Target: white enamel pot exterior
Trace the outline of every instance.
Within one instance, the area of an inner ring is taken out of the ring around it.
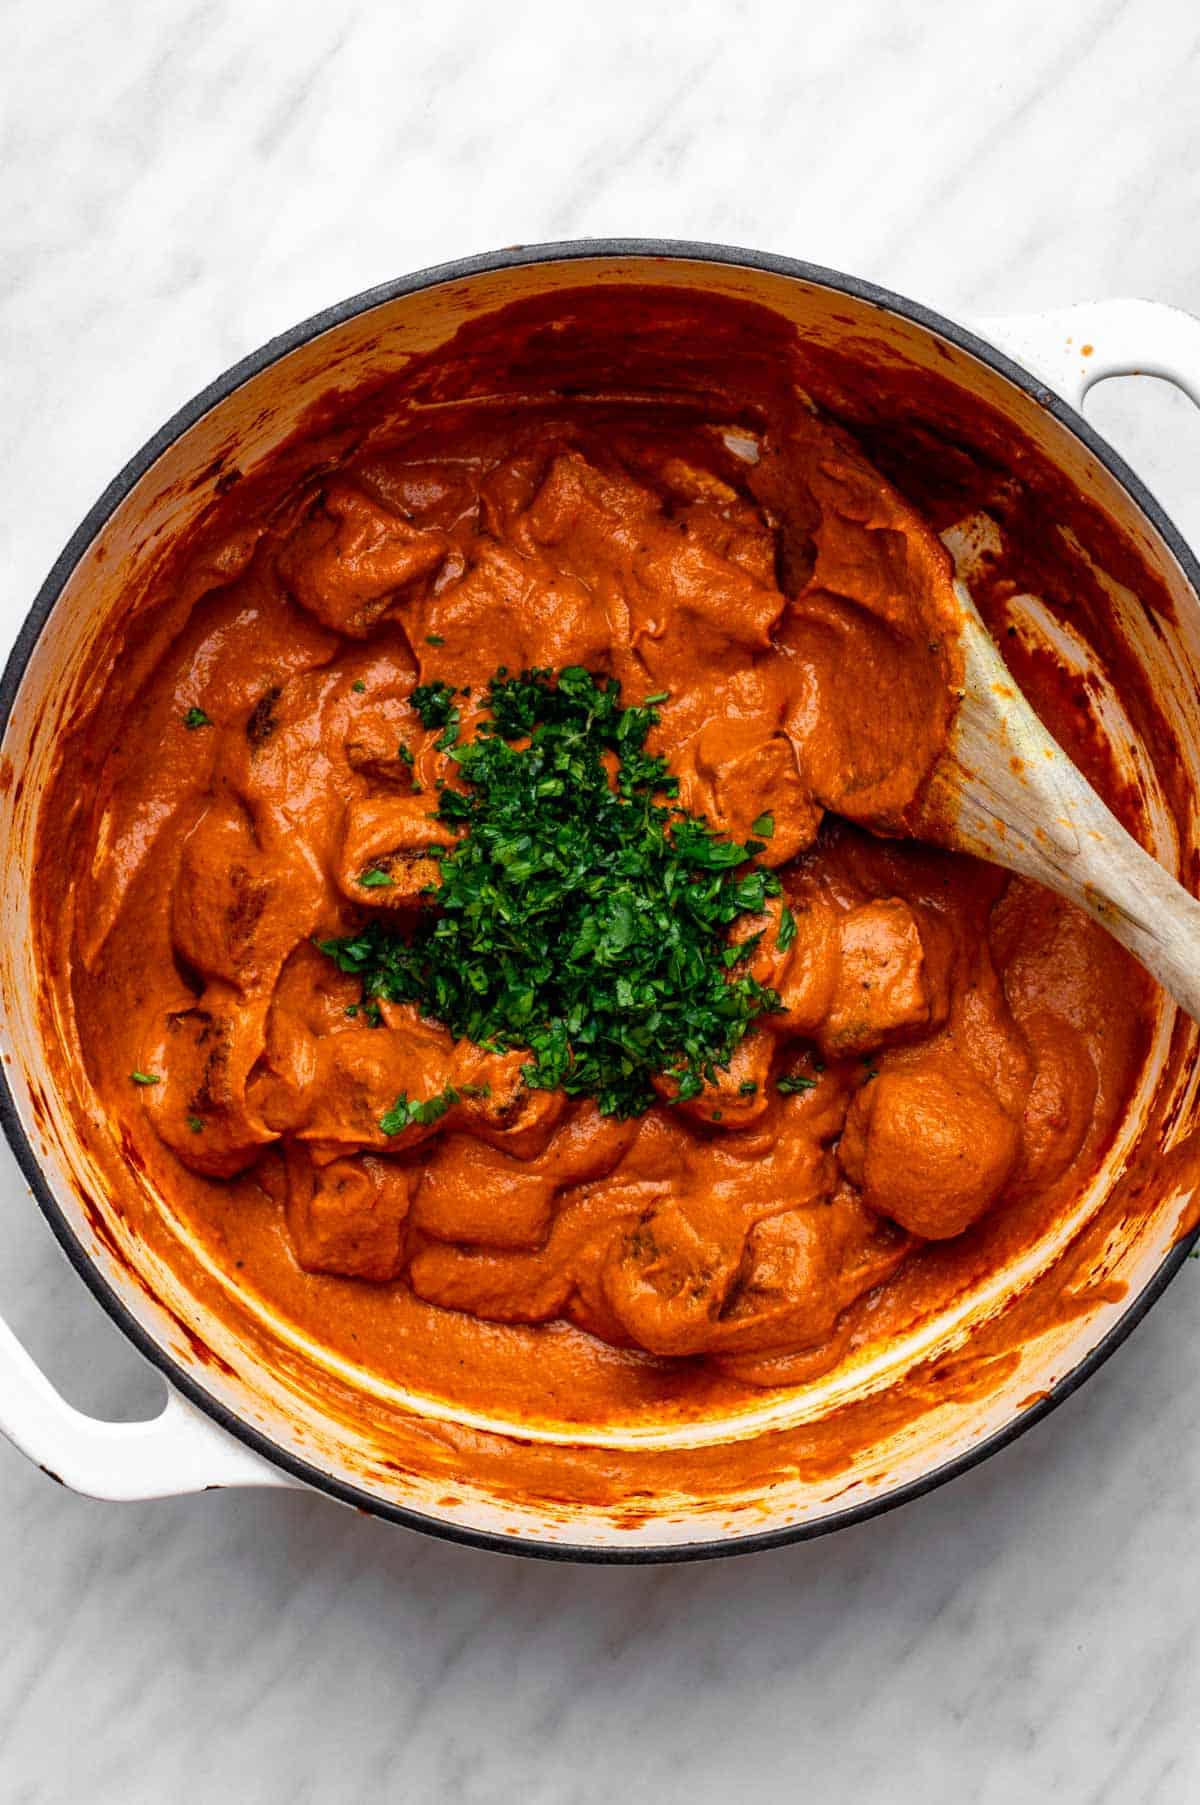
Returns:
[[[832,271],[734,249],[682,243],[586,241],[496,254],[422,272],[351,300],[295,328],[225,374],[173,418],[110,486],[64,550],[22,628],[0,689],[1,750],[16,776],[0,800],[2,1110],[5,1130],[42,1209],[79,1274],[169,1384],[165,1411],[151,1423],[110,1425],[80,1414],[59,1397],[7,1329],[0,1325],[0,1428],[37,1463],[76,1490],[111,1499],[147,1498],[227,1485],[305,1485],[434,1534],[547,1557],[623,1561],[709,1557],[821,1533],[910,1499],[980,1459],[1051,1409],[1118,1345],[1178,1268],[1195,1236],[1185,1228],[1192,1179],[1184,1166],[1106,1244],[1094,1304],[1022,1348],[1013,1372],[981,1395],[941,1401],[837,1477],[781,1473],[750,1496],[641,1495],[636,1514],[586,1500],[507,1495],[476,1459],[514,1435],[552,1460],[667,1450],[674,1444],[781,1436],[941,1355],[968,1348],[974,1329],[1048,1269],[1062,1245],[1048,1246],[870,1366],[776,1395],[731,1419],[672,1429],[586,1432],[465,1416],[437,1400],[366,1386],[359,1413],[331,1412],[296,1371],[319,1351],[292,1347],[289,1363],[272,1367],[258,1341],[214,1320],[184,1276],[130,1240],[79,1139],[70,1110],[45,1081],[44,1037],[54,1034],[29,929],[29,881],[38,811],[57,736],[79,702],[80,675],[99,626],[125,586],[136,586],[166,542],[207,508],[231,452],[244,472],[270,454],[318,397],[380,374],[445,341],[479,311],[585,284],[681,286],[759,302],[794,322],[817,343],[871,346],[915,371],[936,371],[1006,418],[1123,532],[1170,597],[1169,611],[1149,611],[1120,583],[1106,585],[1129,644],[1171,721],[1191,796],[1200,795],[1200,566],[1141,483],[1076,412],[1087,386],[1106,375],[1139,370],[1172,379],[1200,404],[1200,320],[1149,301],[1109,301],[967,331],[913,303]],[[1145,1076],[1126,1123],[1069,1231],[1099,1211],[1147,1133],[1153,1103],[1156,1158],[1182,1142],[1199,1116],[1192,1030],[1164,1000]],[[1198,823],[1168,812],[1149,760],[1136,745],[1125,750],[1137,771],[1157,856],[1186,872]],[[384,1459],[381,1424],[409,1432],[410,1459]]]

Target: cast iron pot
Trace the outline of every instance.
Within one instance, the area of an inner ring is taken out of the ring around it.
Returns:
[[[2,1048],[0,1106],[5,1132],[51,1228],[86,1285],[167,1382],[166,1409],[150,1423],[106,1425],[70,1408],[0,1323],[0,1426],[32,1459],[65,1484],[98,1497],[129,1500],[229,1485],[306,1487],[435,1535],[514,1552],[610,1562],[708,1558],[814,1536],[909,1501],[983,1459],[1055,1407],[1117,1347],[1165,1287],[1196,1239],[1189,1211],[1197,1177],[1183,1144],[1198,1120],[1196,1030],[1162,999],[1146,1072],[1103,1167],[1072,1215],[1012,1269],[870,1358],[722,1417],[671,1426],[505,1421],[380,1384],[265,1318],[234,1328],[204,1305],[192,1256],[164,1264],[131,1236],[79,1137],[67,1101],[46,1080],[51,1035],[30,927],[29,882],[38,814],[58,735],[79,703],[84,665],[100,623],[168,542],[210,505],[231,444],[243,471],[254,469],[316,400],[436,347],[481,311],[585,284],[662,286],[753,300],[796,324],[810,344],[877,364],[879,384],[931,374],[1006,429],[1107,521],[1145,571],[1152,601],[1093,562],[1128,652],[1154,684],[1191,797],[1200,792],[1200,565],[1144,485],[1076,411],[1089,384],[1106,375],[1138,371],[1167,376],[1200,402],[1200,320],[1154,302],[1112,301],[968,331],[918,304],[833,271],[740,249],[668,241],[585,241],[504,251],[426,270],[353,298],[293,328],[226,372],[171,419],[113,481],[63,550],[23,625],[0,686],[4,788],[0,811]],[[1112,697],[1104,720],[1142,797],[1152,849],[1175,872],[1196,870],[1197,809],[1169,804],[1151,753]],[[956,1384],[984,1330],[1060,1275],[1073,1248],[1077,1307],[994,1362],[991,1383]],[[813,1430],[863,1406],[868,1429],[840,1471],[806,1455]],[[901,1388],[928,1402],[896,1428],[869,1404]],[[530,1475],[517,1493],[507,1474],[516,1447]],[[1158,1176],[1121,1204],[1132,1169]],[[1088,658],[1059,639],[1058,656]]]

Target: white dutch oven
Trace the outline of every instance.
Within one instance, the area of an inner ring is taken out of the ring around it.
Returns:
[[[1176,1271],[1194,1238],[1187,1215],[1194,1183],[1183,1144],[1198,1118],[1194,1030],[1164,1002],[1142,1085],[1103,1169],[1072,1217],[1010,1269],[903,1340],[850,1367],[724,1418],[659,1429],[616,1424],[588,1432],[549,1422],[504,1424],[371,1382],[267,1321],[236,1329],[207,1310],[186,1260],[166,1266],[131,1238],[80,1142],[66,1100],[46,1089],[43,1038],[55,1032],[36,973],[27,894],[39,803],[58,733],[77,703],[81,673],[101,620],[140,581],[163,546],[211,503],[224,459],[250,470],[284,440],[313,401],[437,346],[482,310],[584,284],[660,284],[754,300],[794,322],[812,344],[869,352],[894,368],[937,374],[1001,416],[1117,528],[1171,601],[1155,607],[1099,569],[1117,623],[1172,725],[1189,797],[1200,797],[1200,566],[1141,483],[1076,412],[1087,387],[1106,375],[1138,371],[1172,379],[1200,404],[1200,321],[1154,302],[1114,301],[987,325],[985,338],[866,283],[789,260],[703,244],[600,241],[510,251],[425,271],[358,297],[298,326],[225,374],[174,417],[112,483],[67,546],[30,611],[0,688],[3,753],[17,775],[0,808],[4,1129],[58,1239],[101,1303],[168,1379],[167,1408],[150,1423],[107,1425],[69,1407],[0,1323],[0,1426],[32,1459],[71,1487],[105,1499],[137,1499],[223,1486],[307,1486],[436,1534],[550,1557],[607,1560],[681,1559],[734,1552],[820,1533],[909,1500],[985,1456],[1050,1410],[1117,1346]],[[990,1384],[953,1385],[981,1337],[1084,1246],[1088,1284],[1072,1280],[1078,1308],[1013,1345]],[[831,1472],[804,1456],[807,1429],[912,1380],[921,1373],[928,1407],[861,1445],[849,1470]],[[1141,794],[1155,852],[1171,869],[1192,874],[1200,832],[1191,802],[1171,812],[1149,756],[1113,698],[1105,721]],[[745,1486],[706,1493],[702,1476],[682,1491],[671,1482],[671,1449],[718,1450],[734,1441],[754,1449]],[[504,1452],[517,1440],[538,1475],[518,1498],[503,1483]],[[603,1503],[616,1471],[627,1496]],[[590,1498],[588,1473],[608,1475]],[[1060,638],[1060,656],[1087,658]]]

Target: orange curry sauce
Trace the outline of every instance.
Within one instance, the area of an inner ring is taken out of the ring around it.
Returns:
[[[292,445],[272,480],[232,485],[129,622],[86,742],[63,758],[70,804],[50,813],[41,865],[40,914],[96,1098],[173,1211],[227,1271],[319,1341],[376,1372],[460,1403],[586,1419],[703,1407],[826,1371],[859,1341],[904,1330],[1038,1235],[1093,1171],[1126,1103],[1146,1046],[1147,982],[1098,927],[1035,885],[904,839],[904,823],[946,738],[957,671],[949,558],[936,535],[954,509],[916,510],[840,428],[774,375],[708,377],[693,398],[520,396],[516,355],[493,324],[489,353],[507,372],[504,398],[427,406],[431,394],[385,387],[351,423]],[[775,830],[761,861],[777,867],[799,932],[783,954],[769,925],[750,967],[784,1002],[751,1031],[716,1086],[627,1122],[521,1082],[522,1055],[485,1054],[404,1006],[384,1004],[382,1027],[349,1012],[360,993],[313,941],[428,907],[437,781],[454,773],[408,701],[415,684],[441,678],[478,696],[498,668],[582,666],[620,679],[626,703],[668,690],[649,749],[667,757],[685,807],[738,841],[768,812]],[[378,1124],[400,1093],[427,1098],[450,1084],[489,1090],[389,1139]],[[1075,752],[1052,682],[1043,673],[1049,719]],[[393,872],[393,886],[364,892],[359,876],[372,863]],[[167,1245],[166,1225],[145,1210],[139,1232]],[[811,1089],[780,1093],[783,1073],[812,1073]],[[1019,673],[1039,701],[1038,670]]]

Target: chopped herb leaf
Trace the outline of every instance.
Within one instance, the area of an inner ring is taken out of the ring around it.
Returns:
[[[651,706],[668,700],[670,691],[664,690],[648,696],[643,699],[643,706]]]
[[[781,909],[776,939],[778,949],[782,952],[788,950],[795,940],[797,929],[796,919],[788,904],[784,903]]]
[[[751,830],[752,835],[761,836],[768,841],[774,834],[774,819],[772,813],[763,813],[752,823]]]
[[[594,1098],[605,1115],[638,1116],[656,1101],[651,1079],[668,1073],[678,1102],[697,1096],[717,1076],[757,1016],[781,1007],[776,993],[736,967],[747,949],[727,946],[731,924],[782,891],[776,874],[751,867],[749,847],[721,839],[706,822],[670,805],[679,788],[662,758],[646,753],[645,742],[656,719],[650,702],[623,708],[617,682],[570,667],[493,676],[476,736],[460,746],[454,689],[441,681],[416,687],[410,699],[426,728],[440,728],[439,749],[452,752],[462,786],[439,791],[438,818],[466,831],[441,857],[435,909],[424,912],[410,935],[375,919],[353,936],[318,943],[342,970],[360,978],[366,1014],[381,999],[413,1003],[457,1036],[498,1051],[525,1049],[528,1086]],[[385,1119],[402,1120],[414,1105],[405,1097]]]
[[[413,1101],[402,1091],[392,1109],[380,1118],[379,1127],[389,1137],[397,1135],[413,1125],[428,1126],[440,1119],[460,1098],[460,1093],[450,1084],[440,1093],[423,1101]]]
[[[679,1103],[686,1102],[698,1096],[703,1088],[703,1081],[700,1073],[694,1070],[685,1070],[678,1078],[678,1088],[673,1103]]]
[[[756,1094],[758,1087],[756,1081],[750,1080],[744,1080],[739,1085],[739,1094],[743,1096],[750,1096]]]
[[[212,726],[213,722],[204,710],[197,706],[192,706],[185,713],[182,718],[186,728],[193,731],[205,727]]]
[[[388,873],[378,868],[369,868],[360,874],[357,881],[361,887],[371,889],[393,886],[394,881]]]
[[[444,645],[445,641],[443,636],[434,633],[430,633],[425,636],[426,643],[436,647]]]
[[[366,689],[365,680],[359,679],[352,684],[352,690],[356,693],[364,693]]]
[[[359,1004],[353,1003],[346,1006],[344,1010],[345,1017],[352,1019],[357,1018],[359,1011]]]
[[[401,742],[399,746],[397,755],[401,761],[411,768],[414,764],[414,756],[406,742]]]
[[[131,1080],[134,1084],[144,1087],[158,1085],[161,1081],[160,1075],[134,1070],[130,1075]]]
[[[817,1088],[818,1078],[800,1074],[783,1074],[776,1080],[776,1088],[782,1094],[787,1095],[805,1092]]]
[[[205,1125],[203,1118],[193,1115],[189,1115],[186,1119],[187,1126],[190,1131],[194,1133],[198,1133],[203,1132]]]
[[[409,700],[427,729],[447,727],[452,718],[457,719],[457,710],[454,705],[454,690],[444,682],[439,680],[415,687]]]

